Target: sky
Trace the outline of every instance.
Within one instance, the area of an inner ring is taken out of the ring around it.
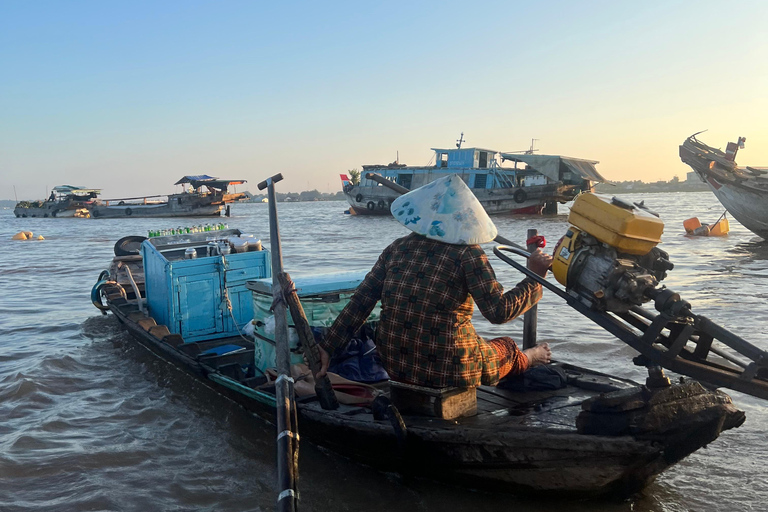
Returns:
[[[463,131],[466,145],[506,151],[526,150],[534,138],[540,153],[599,160],[598,170],[609,180],[664,181],[691,171],[678,158],[678,147],[689,134],[708,129],[698,139],[718,148],[745,135],[746,147],[736,158],[740,165],[768,166],[768,1],[611,1],[387,2],[131,1],[0,1],[0,199],[41,199],[55,185],[68,184],[102,189],[104,198],[171,193],[178,178],[193,173],[248,180],[246,188],[256,193],[256,183],[279,172],[285,176],[277,191],[340,190],[339,174],[363,165],[394,162],[423,166],[433,157],[430,148],[452,147]]]

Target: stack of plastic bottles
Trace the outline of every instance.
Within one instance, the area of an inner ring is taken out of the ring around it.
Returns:
[[[177,235],[195,233],[201,233],[228,229],[228,225],[224,223],[219,223],[215,224],[196,225],[184,227],[179,226],[179,227],[167,229],[151,230],[148,231],[148,237],[155,237]]]

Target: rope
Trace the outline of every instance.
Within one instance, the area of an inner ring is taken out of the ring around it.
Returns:
[[[227,309],[240,337],[245,341],[249,343],[254,343],[254,341],[249,339],[244,335],[239,327],[238,323],[234,316],[232,303],[228,293],[226,277],[226,272],[228,267],[228,263],[224,255],[220,255],[222,259],[222,263],[224,268],[223,277],[223,298],[226,304]],[[267,378],[268,383],[269,382],[269,378],[266,373],[259,368],[253,363],[253,368]]]

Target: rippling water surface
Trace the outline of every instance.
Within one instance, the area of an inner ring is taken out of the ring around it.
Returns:
[[[137,346],[111,316],[101,316],[90,303],[89,292],[101,269],[108,266],[116,239],[130,234],[146,234],[148,229],[193,224],[175,219],[16,219],[8,208],[0,212],[0,511],[160,510],[273,510],[275,502],[273,428]],[[666,472],[640,496],[624,502],[553,502],[463,490],[423,480],[409,481],[359,465],[305,443],[301,447],[301,492],[303,510],[442,511],[522,510],[671,511],[765,510],[768,502],[768,448],[764,427],[768,418],[765,402],[733,392],[735,403],[747,413],[747,422]],[[683,219],[694,216],[713,223],[723,210],[711,193],[681,194],[639,194],[628,199],[646,201],[667,223],[662,245],[676,266],[665,283],[693,304],[694,309],[763,348],[768,348],[768,244],[732,220],[728,237],[689,239],[681,235]],[[369,269],[385,245],[408,232],[391,218],[349,217],[342,202],[279,203],[285,269],[292,274],[349,269]],[[545,294],[539,313],[539,339],[550,339],[556,358],[641,380],[644,372],[630,363],[634,352],[550,295]],[[556,218],[494,217],[502,235],[523,242],[527,228],[537,228],[552,244],[565,233],[567,208]],[[268,240],[268,217],[266,204],[235,205],[229,224]],[[521,334],[521,321],[496,327],[477,319],[481,335]],[[512,268],[490,256],[501,282],[510,287],[521,278]],[[45,241],[10,241],[11,236],[21,229],[44,235]]]

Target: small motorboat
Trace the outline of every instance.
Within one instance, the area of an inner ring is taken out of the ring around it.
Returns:
[[[686,302],[656,286],[670,266],[655,245],[661,230],[655,217],[640,228],[649,232],[627,233],[623,226],[637,227],[632,217],[644,212],[623,203],[606,205],[588,193],[576,209],[583,219],[617,218],[610,229],[578,220],[554,251],[559,258],[554,274],[567,283],[563,296],[574,307],[641,352],[638,362],[649,365],[649,379],[641,384],[564,362],[554,362],[548,371],[559,376],[558,385],[526,384],[525,378],[506,387],[427,389],[387,380],[366,383],[371,400],[325,409],[313,393],[295,399],[302,438],[373,467],[495,490],[588,496],[611,494],[625,496],[638,491],[683,458],[717,439],[723,431],[740,426],[746,418],[727,395],[686,378],[672,384],[658,365],[767,398],[764,368],[754,365],[749,377],[721,364],[714,370],[707,366],[708,345],[728,331],[690,313]],[[236,253],[222,250],[203,233],[146,238],[132,256],[125,254],[125,243],[93,288],[92,301],[101,311],[113,313],[140,344],[220,393],[273,423],[276,417],[276,386],[270,370],[275,351],[269,328],[271,299],[265,279],[271,276],[270,254],[263,250]],[[345,304],[365,274],[308,275],[293,282],[311,327],[319,336]],[[587,291],[585,265],[596,270],[603,260],[622,263],[611,271],[622,273],[610,284],[654,296],[663,316],[629,304],[619,288]],[[291,346],[292,371],[297,382],[313,378],[301,370],[302,346]],[[586,229],[606,235],[621,251],[593,239]],[[223,240],[241,234],[236,229],[220,233]],[[696,352],[685,348],[691,336],[697,341]],[[376,318],[369,318],[369,327],[375,327]],[[750,351],[755,358],[765,352]]]

